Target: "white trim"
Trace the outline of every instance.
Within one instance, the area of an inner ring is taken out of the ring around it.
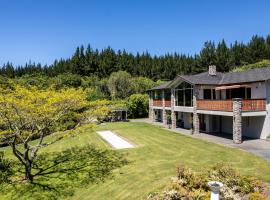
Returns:
[[[174,106],[174,111],[184,112],[193,113],[193,107],[178,106]]]

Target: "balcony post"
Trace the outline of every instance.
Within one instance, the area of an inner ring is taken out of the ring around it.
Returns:
[[[176,114],[174,110],[174,104],[175,100],[174,89],[171,89],[171,117],[172,129],[175,129],[176,127]]]
[[[149,96],[149,118],[150,122],[153,122],[155,119],[155,115],[153,107],[153,91],[150,91]]]
[[[166,126],[167,124],[167,116],[166,111],[167,110],[163,109],[163,125]]]
[[[242,99],[240,98],[237,98],[233,99],[233,142],[237,144],[243,143],[242,142]]]
[[[192,134],[199,134],[199,117],[197,111],[197,98],[195,94],[193,96],[193,127]]]
[[[166,91],[162,90],[162,104],[163,112],[162,110],[163,117],[162,115],[163,121],[163,125],[165,125],[166,127],[167,123],[167,117],[165,107],[165,92]]]

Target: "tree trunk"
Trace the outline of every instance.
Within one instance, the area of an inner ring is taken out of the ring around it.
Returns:
[[[29,181],[31,184],[33,181],[33,175],[31,174],[32,166],[31,162],[27,161],[26,160],[25,169],[25,180]]]

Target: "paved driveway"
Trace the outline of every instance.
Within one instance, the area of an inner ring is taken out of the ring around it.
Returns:
[[[191,135],[191,130],[182,129],[178,128],[176,130],[166,129],[175,132],[181,133],[196,138],[201,139],[219,144],[235,148],[238,148],[249,152],[261,157],[270,162],[270,141],[258,139],[248,139],[244,138],[244,140],[242,144],[234,144],[232,140],[232,136],[226,135],[214,135],[203,133],[201,133],[197,135]],[[132,120],[130,121],[139,122],[144,122],[153,124],[158,125],[163,125],[160,123],[151,122],[147,119],[139,119],[137,120]]]

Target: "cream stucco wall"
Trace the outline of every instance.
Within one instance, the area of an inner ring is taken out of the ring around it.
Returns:
[[[262,98],[266,98],[266,86],[265,82],[258,82],[256,83],[252,83],[251,86],[251,98],[254,99]]]

